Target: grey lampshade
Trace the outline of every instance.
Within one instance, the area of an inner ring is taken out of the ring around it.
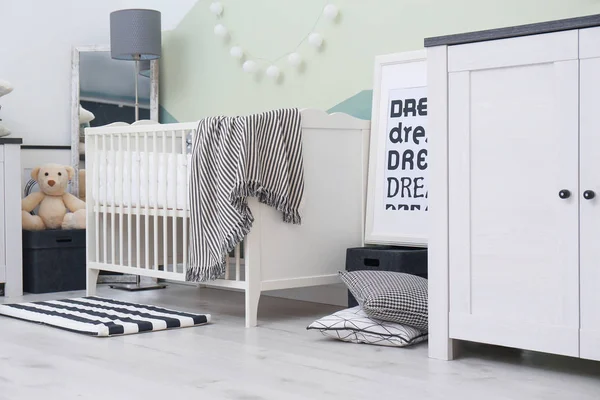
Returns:
[[[148,60],[160,58],[161,54],[161,13],[155,10],[141,9],[126,9],[112,12],[110,15],[110,36],[111,56],[114,59],[127,60]]]
[[[139,64],[140,71],[139,74],[146,77],[150,77],[151,71],[151,61],[149,60],[141,60]]]

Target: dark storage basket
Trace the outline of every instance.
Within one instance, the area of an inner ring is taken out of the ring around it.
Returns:
[[[346,258],[346,271],[373,270],[401,272],[427,278],[427,249],[420,247],[394,246],[374,246],[372,247],[360,247],[347,249]],[[348,307],[353,307],[358,305],[355,298],[348,291]]]
[[[86,230],[81,230],[61,230],[23,231],[22,235],[23,245],[23,291],[29,293],[44,293],[86,289]]]

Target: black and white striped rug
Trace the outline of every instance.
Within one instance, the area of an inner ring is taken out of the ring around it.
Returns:
[[[101,337],[130,334],[203,325],[209,323],[211,318],[210,314],[192,314],[154,306],[121,301],[93,296],[68,299],[0,305],[0,315],[43,324],[83,334]]]

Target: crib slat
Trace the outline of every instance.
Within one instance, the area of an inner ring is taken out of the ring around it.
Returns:
[[[132,177],[133,171],[130,135],[128,133],[127,138],[127,149],[128,179],[129,195],[128,218],[127,232],[128,238],[128,266],[132,267],[132,223],[131,225],[132,217],[132,190],[133,182]],[[123,202],[123,206],[125,206],[126,202]]]
[[[159,157],[159,152],[157,148],[157,133],[155,130],[153,133],[153,144],[154,162],[154,166],[153,181],[156,180],[154,199],[154,206],[155,210],[154,217],[154,246],[153,250],[154,258],[154,264],[151,269],[158,269],[159,258],[158,257],[158,197],[160,193],[158,182],[158,169],[160,160]]]
[[[185,178],[183,184],[185,189],[184,193],[183,206],[183,216],[182,221],[183,235],[182,239],[183,255],[182,253],[183,261],[183,274],[185,275],[187,267],[188,235],[188,217],[189,213],[187,201],[188,200],[189,186],[188,179],[189,181],[188,170],[188,159],[186,156],[184,160],[185,170]],[[181,142],[181,154],[186,155],[186,143],[185,132]]]
[[[102,146],[104,157],[103,163],[105,172],[104,177],[105,184],[104,185],[104,205],[107,205],[108,199],[108,193],[107,189],[108,185],[108,156],[106,146],[106,135],[102,135]],[[107,251],[107,218],[106,207],[103,213],[103,262],[108,264]]]
[[[148,132],[144,132],[144,151],[146,160],[145,165],[146,177],[148,178],[145,183],[146,189],[146,202],[145,207],[146,211],[145,216],[145,254],[146,268],[150,269],[149,243],[149,217],[150,195],[150,177],[151,173],[149,170],[149,163],[148,140]]]
[[[123,217],[124,195],[124,181],[123,177],[124,173],[124,155],[122,141],[122,134],[119,134],[118,139],[118,149],[120,156],[119,177],[119,181],[121,185],[120,199],[119,226],[119,232],[120,230],[119,239],[119,245],[120,265],[123,266],[124,262],[124,256],[123,252],[124,248],[123,243]]]
[[[116,198],[117,184],[116,186],[117,178],[117,159],[114,144],[114,136],[112,133],[110,136],[110,153],[115,154],[113,166],[113,178],[115,183],[113,187],[111,199],[112,204],[111,221],[111,263],[116,263],[115,244],[115,220],[116,202]]]
[[[92,184],[94,188],[93,193],[94,193],[96,210],[95,215],[96,222],[95,225],[95,248],[96,262],[100,263],[100,216],[99,208],[100,200],[100,187],[99,171],[100,159],[100,153],[98,135],[94,135],[94,144],[95,158],[93,166],[92,175]]]
[[[168,246],[167,227],[167,223],[168,199],[169,197],[167,193],[168,185],[167,181],[168,177],[168,164],[164,168],[164,191],[163,191],[166,195],[166,200],[163,209],[163,235],[162,239],[163,247],[163,269],[166,273],[168,270]],[[168,162],[167,143],[166,138],[167,132],[162,132],[162,151],[166,158],[167,158],[167,164]]]
[[[172,254],[173,272],[177,272],[177,218],[176,213],[172,219],[172,241],[173,239],[172,248]],[[175,166],[175,177],[171,177],[174,179],[174,182],[178,182],[177,177],[177,169],[178,165],[177,160],[177,153],[176,144],[177,132],[173,130],[171,137],[171,150],[173,155]],[[173,209],[176,211],[178,207],[178,198],[177,183],[175,186],[174,200],[175,202]],[[185,136],[185,131],[181,134]]]
[[[136,248],[137,252],[136,265],[138,268],[142,268],[141,255],[141,234],[140,236],[141,226],[140,228],[141,223],[140,210],[142,205],[141,198],[141,155],[139,139],[139,133],[136,133],[136,144],[137,156],[140,163],[140,167],[137,174],[137,186],[138,200],[136,206]]]

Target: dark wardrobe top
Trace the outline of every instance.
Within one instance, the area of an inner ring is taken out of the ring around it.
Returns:
[[[524,25],[463,33],[427,38],[424,39],[424,47],[430,47],[444,45],[454,45],[508,38],[548,33],[577,29],[582,29],[600,26],[600,14],[586,16]]]
[[[10,137],[0,137],[0,145],[5,144],[22,144],[22,138]]]

